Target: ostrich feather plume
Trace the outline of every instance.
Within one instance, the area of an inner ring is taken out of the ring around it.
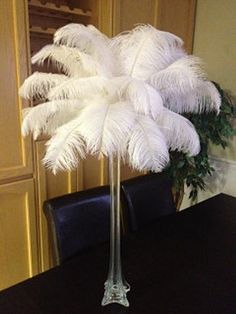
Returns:
[[[159,93],[153,88],[149,85],[142,81],[133,79],[125,87],[125,97],[131,101],[133,105],[135,112],[140,113],[145,115],[149,115],[154,119],[162,112],[163,106],[163,102],[161,97]],[[122,88],[121,91],[122,93]]]
[[[200,146],[198,134],[196,132],[194,127],[190,121],[182,116],[169,110],[164,107],[162,114],[158,117],[156,121],[161,131],[164,135],[168,146],[171,150],[175,150],[182,151],[189,154],[190,156],[194,156],[198,154],[200,150]]]
[[[75,48],[65,46],[47,45],[32,57],[32,63],[42,65],[46,59],[53,64],[60,70],[69,76],[74,77],[82,77],[100,75],[110,75],[105,65],[103,68],[98,61],[88,54]]]
[[[76,119],[74,119],[69,122],[59,127],[56,132],[53,136],[47,143],[48,148],[45,156],[43,160],[44,165],[51,170],[55,175],[58,170],[68,170],[75,169],[78,164],[78,157],[82,159],[85,158],[85,151],[84,142],[78,130],[78,123]]]
[[[96,101],[96,103],[91,102],[91,104],[86,106],[78,119],[79,123],[79,130],[85,140],[88,153],[95,154],[101,154],[107,156],[115,155],[118,151],[122,156],[126,147],[127,138],[129,135],[134,125],[135,119],[135,115],[130,104],[126,102],[109,103],[105,101]]]
[[[213,111],[217,113],[220,111],[221,99],[220,95],[214,84],[209,81],[202,81],[196,88],[186,93],[162,93],[162,96],[165,107],[175,112],[179,113],[188,112],[197,113]]]
[[[139,116],[134,127],[129,140],[128,147],[128,152],[129,164],[135,169],[142,171],[146,171],[150,170],[155,172],[159,172],[167,165],[169,161],[169,157],[167,144],[163,134],[160,130],[156,124],[150,117],[146,116]]]
[[[39,135],[43,134],[52,135],[58,127],[69,121],[74,118],[75,114],[76,115],[82,107],[81,101],[77,100],[70,100],[66,102],[62,100],[58,101],[53,101],[40,104],[38,106],[30,108],[30,110],[26,107],[26,111],[22,126],[22,134],[25,136],[31,132],[32,132],[35,140],[37,139]]]
[[[65,45],[71,47],[76,47],[80,50],[92,56],[96,60],[104,67],[109,69],[112,75],[114,73],[115,67],[114,60],[114,56],[111,49],[108,49],[109,41],[108,37],[107,37],[94,27],[91,25],[85,26],[81,24],[69,24],[56,31],[54,35],[54,44],[58,45],[60,44]]]
[[[108,89],[111,84],[111,80],[104,77],[96,76],[91,77],[73,79],[70,79],[60,84],[50,91],[48,98],[52,100],[63,99],[68,99],[87,98],[94,97],[94,95],[104,95],[104,96],[108,95]]]
[[[176,36],[170,33],[160,31],[149,25],[141,25],[134,28],[132,31],[119,35],[112,40],[112,48],[117,51],[121,58],[121,66],[123,71],[123,75],[128,75],[134,78],[145,80],[154,73],[163,69],[181,56],[185,54],[183,50],[180,49],[183,44],[182,40]]]
[[[59,44],[66,45],[72,47],[77,47],[82,50],[90,54],[97,54],[99,49],[101,54],[104,47],[103,45],[108,45],[109,39],[97,29],[91,25],[86,26],[81,24],[76,24],[72,23],[62,27],[55,32],[54,36],[54,40],[53,40],[56,45],[61,45]]]
[[[212,111],[219,112],[221,103],[220,95],[214,85],[209,81],[203,69],[201,60],[194,56],[190,56],[183,50],[183,40],[171,33],[160,31],[149,25],[138,25],[130,31],[124,32],[112,38],[107,37],[92,25],[86,25],[72,23],[61,28],[54,33],[53,43],[44,47],[32,57],[32,63],[53,65],[61,73],[56,74],[36,72],[27,78],[19,90],[20,95],[24,98],[33,100],[37,99],[41,103],[34,107],[23,110],[22,134],[25,136],[32,132],[34,139],[43,134],[51,135],[51,139],[47,143],[47,151],[42,163],[55,173],[60,170],[68,170],[76,168],[80,159],[86,158],[86,154],[111,157],[119,155],[132,167],[141,171],[148,171],[161,172],[169,163],[169,150],[178,150],[193,156],[199,153],[200,148],[199,137],[190,121],[179,114],[186,112],[200,113],[204,111]]]
[[[164,69],[150,76],[148,82],[156,89],[166,94],[170,93],[185,93],[190,92],[199,85],[201,81],[205,79],[205,74],[201,67],[201,60],[194,56],[184,56],[174,62]]]
[[[52,88],[68,80],[68,77],[62,74],[58,74],[46,73],[35,72],[25,80],[22,86],[20,87],[19,92],[20,96],[26,99],[30,99],[34,98],[37,99],[46,99],[48,98],[48,94],[51,89]]]

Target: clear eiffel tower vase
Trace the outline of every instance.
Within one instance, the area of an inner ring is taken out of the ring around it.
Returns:
[[[104,296],[102,300],[102,306],[107,305],[113,303],[117,303],[126,307],[128,307],[129,303],[126,295],[130,288],[129,284],[125,281],[122,274],[121,259],[120,241],[121,231],[121,222],[120,215],[121,217],[120,206],[120,159],[119,155],[115,158],[109,157],[109,174],[110,188],[111,202],[110,225],[110,256],[108,277],[105,283],[105,289]]]

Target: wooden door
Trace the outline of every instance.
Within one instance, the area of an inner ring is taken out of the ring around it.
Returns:
[[[0,0],[0,61],[1,65],[0,94],[0,178],[0,182],[12,180],[17,177],[29,176],[32,172],[32,153],[30,139],[23,140],[21,136],[21,108],[28,105],[22,102],[18,94],[19,87],[28,75],[28,52],[26,26],[27,20],[25,10],[25,0],[16,1],[10,0]]]
[[[0,94],[0,289],[7,287],[38,273],[36,214],[33,173],[32,152],[32,147],[30,139],[24,140],[21,135],[21,109],[29,104],[22,102],[18,95],[18,89],[28,74],[28,48],[26,28],[27,27],[26,8],[26,1],[22,0],[0,0],[0,61],[1,65]]]
[[[34,194],[34,185],[32,179],[24,180],[0,185],[0,268],[0,290],[30,277],[38,273],[37,241],[36,222],[36,212]]]

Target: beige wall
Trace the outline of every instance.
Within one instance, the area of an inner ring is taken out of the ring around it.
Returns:
[[[197,0],[197,6],[193,53],[203,59],[209,79],[218,82],[222,88],[230,91],[236,97],[236,0]],[[212,154],[224,159],[236,160],[236,138],[231,143],[229,148],[225,150],[218,148],[212,148]]]
[[[205,63],[205,67],[208,74],[208,78],[219,83],[223,89],[228,90],[236,97],[236,0],[197,0],[193,53],[202,58]],[[202,191],[199,193],[198,202],[221,192],[236,196],[236,137],[231,142],[230,146],[225,150],[218,147],[212,147],[211,152],[213,156],[211,162],[216,170],[213,177],[209,177],[209,182],[207,182],[207,188],[206,192]],[[188,192],[186,188],[186,193],[181,208],[189,207]]]

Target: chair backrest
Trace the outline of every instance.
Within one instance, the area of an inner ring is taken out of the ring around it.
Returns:
[[[175,212],[176,210],[173,200],[171,189],[171,182],[169,178],[163,173],[156,174],[150,174],[144,175],[137,177],[121,182],[122,195],[125,206],[127,213],[128,225],[132,232],[148,224],[152,221],[164,215],[167,215]]]
[[[109,239],[110,195],[108,186],[104,186],[65,195],[44,201],[44,210],[47,220],[53,244],[53,257],[56,264],[60,264],[79,252],[85,249],[108,240]]]

